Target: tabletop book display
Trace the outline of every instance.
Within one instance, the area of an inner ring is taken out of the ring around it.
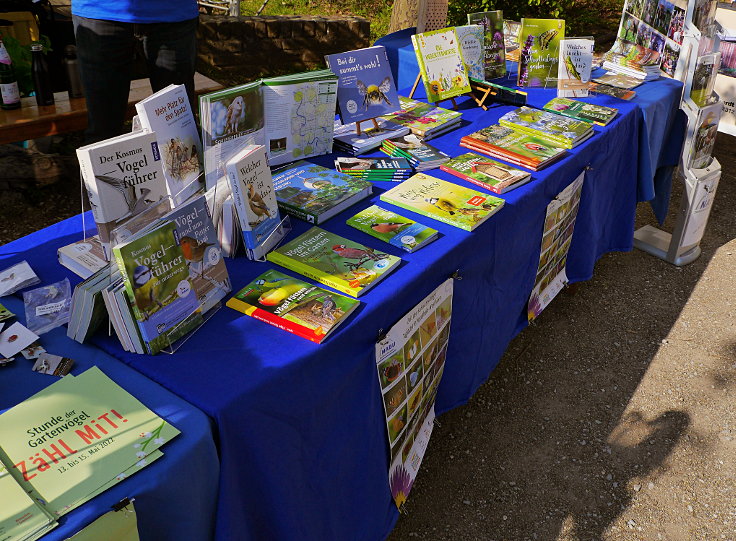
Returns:
[[[565,21],[556,19],[536,19],[522,18],[520,36],[520,55],[517,79],[517,86],[522,87],[545,87],[556,81],[558,73],[559,51],[559,41],[565,37]]]
[[[565,149],[555,145],[543,138],[499,125],[493,125],[465,136],[460,139],[460,146],[536,171],[543,168],[564,156]]]
[[[444,29],[412,35],[411,37],[428,101],[433,103],[449,99],[471,91],[457,35],[453,27]]]

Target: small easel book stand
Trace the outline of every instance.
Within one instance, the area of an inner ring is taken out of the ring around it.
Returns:
[[[361,135],[361,123],[364,122],[368,121],[372,121],[374,127],[378,132],[380,129],[377,121],[377,117],[371,117],[373,118],[369,118],[358,121],[355,122],[356,126],[356,135],[359,136]]]
[[[408,97],[412,99],[422,77],[421,73],[419,73],[413,85]],[[447,101],[448,99],[451,101],[453,110],[456,110],[457,106],[455,99],[455,97],[451,97],[444,100],[440,100],[435,102],[429,102],[436,106],[443,101]]]

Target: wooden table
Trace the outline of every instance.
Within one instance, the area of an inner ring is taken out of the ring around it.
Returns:
[[[84,98],[76,98],[70,99],[67,92],[59,92],[54,94],[55,100],[55,105],[38,107],[34,97],[23,98],[21,108],[14,110],[0,110],[0,144],[5,144],[52,135],[74,131],[84,130],[87,126],[87,113],[86,102]],[[148,79],[139,79],[131,82],[127,114],[129,120],[135,113],[135,104],[153,93]],[[195,93],[199,95],[221,89],[222,85],[196,72],[195,77]]]

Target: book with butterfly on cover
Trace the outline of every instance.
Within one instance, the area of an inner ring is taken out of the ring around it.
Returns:
[[[550,112],[524,106],[504,114],[499,120],[499,124],[508,128],[541,138],[557,146],[570,149],[575,147],[592,136],[594,132],[591,123],[567,117]]]
[[[565,21],[556,19],[536,19],[522,18],[520,36],[520,55],[517,82],[518,87],[546,87],[556,82],[558,72],[559,50],[559,41],[565,37]]]
[[[530,173],[515,168],[508,165],[474,153],[466,153],[455,157],[440,166],[440,169],[460,178],[464,179],[494,193],[501,194],[524,184],[531,179]]]
[[[584,102],[563,97],[559,97],[551,100],[542,107],[546,110],[576,119],[594,123],[603,126],[607,125],[615,118],[618,113],[618,109]]]
[[[490,80],[506,76],[504,28],[503,12],[500,10],[472,13],[467,14],[468,25],[480,25],[483,30],[483,72],[481,78],[470,73],[470,77],[477,80]]]
[[[411,132],[426,140],[451,130],[458,126],[461,121],[462,113],[401,96],[399,98],[400,109],[382,116],[382,118],[396,124],[409,128]]]
[[[376,117],[396,109],[398,102],[398,96],[386,52],[384,46],[375,46],[367,48],[354,50],[337,54],[325,55],[328,67],[338,76],[337,97],[338,111],[342,122],[346,124]]]
[[[590,80],[593,60],[594,44],[593,38],[566,38],[560,40],[557,89],[557,96],[566,98],[587,97],[589,91],[588,84]]]
[[[453,27],[417,34],[411,36],[412,42],[419,66],[428,102],[437,102],[445,100],[467,93],[471,91],[466,68],[464,64],[458,37]]]

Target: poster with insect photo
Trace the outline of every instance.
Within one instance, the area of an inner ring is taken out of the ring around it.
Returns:
[[[529,299],[527,313],[529,322],[535,319],[554,298],[568,282],[566,272],[566,261],[572,238],[580,201],[584,178],[584,170],[572,183],[555,197],[548,205],[542,237],[540,255],[535,284]]]
[[[399,509],[405,502],[415,480],[430,438],[435,417],[434,406],[437,389],[443,373],[449,337],[452,306],[453,280],[449,278],[397,322],[376,345],[377,370],[384,406],[390,451],[389,483],[392,496]]]

